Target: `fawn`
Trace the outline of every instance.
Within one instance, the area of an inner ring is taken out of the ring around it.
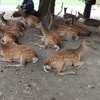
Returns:
[[[96,19],[89,18],[89,19],[84,18],[84,17],[81,13],[81,17],[79,18],[83,18],[83,24],[87,25],[92,26],[98,27],[100,25],[100,21]],[[80,15],[80,14],[79,13],[79,15]]]
[[[44,44],[45,45],[41,47],[47,48],[48,47],[52,47],[56,49],[57,50],[59,50],[61,46],[61,40],[59,36],[53,32],[48,30],[44,27],[42,22],[40,22],[39,25],[38,25],[41,30],[43,34],[42,38],[41,39],[41,40]]]
[[[5,32],[9,32],[15,35],[17,36],[15,37],[19,37],[23,35],[22,29],[21,31],[19,28],[13,26],[9,26],[1,25],[0,28],[1,31]]]
[[[5,41],[5,45],[6,44],[18,43],[18,39],[15,35],[10,32],[4,32],[0,30],[0,38],[3,38],[1,39]]]
[[[76,19],[76,15],[74,15],[71,13],[66,13],[67,7],[64,7],[64,15],[63,16],[65,19],[72,18],[72,22],[73,24],[75,17]],[[77,12],[76,13],[77,15]]]
[[[55,24],[52,28],[51,30],[58,34],[58,35],[62,37],[66,37],[68,41],[75,40],[77,40],[79,38],[78,33],[76,29],[68,25],[61,25],[57,24],[59,25]]]
[[[20,29],[23,29],[24,27],[23,23],[19,21],[16,20],[6,19],[4,17],[5,12],[4,11],[1,15],[0,13],[0,18],[3,24],[5,24],[7,26],[15,26]]]
[[[27,10],[23,9],[18,12],[23,16],[24,20],[24,23],[29,25],[29,27],[34,26],[36,26],[39,22],[40,21],[36,16],[29,14],[25,12]]]
[[[2,57],[0,60],[1,61],[6,61],[10,62],[15,61],[20,63],[21,64],[6,65],[8,67],[15,67],[13,66],[18,67],[24,67],[26,62],[30,62],[33,61],[31,62],[36,63],[38,60],[37,54],[35,52],[32,48],[22,45],[18,45],[15,43],[10,44],[6,44],[7,41],[5,39],[1,38],[0,45],[0,54]]]
[[[47,58],[43,68],[44,68],[44,71],[47,72],[48,72],[47,69],[50,69],[48,70],[53,69],[57,72],[57,75],[73,74],[74,74],[76,73],[72,71],[70,72],[62,72],[70,68],[72,67],[70,66],[74,66],[77,67],[78,65],[79,68],[84,65],[84,62],[81,61],[81,56],[85,53],[83,52],[90,48],[93,49],[97,49],[90,43],[91,42],[87,40],[83,40],[80,45],[77,49],[66,49],[59,51],[58,51],[50,57]]]

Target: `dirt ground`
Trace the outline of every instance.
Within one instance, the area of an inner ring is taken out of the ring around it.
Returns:
[[[89,37],[83,37],[90,40],[91,40],[98,49],[97,51],[90,50],[82,56],[82,61],[85,62],[85,66],[84,64],[79,70],[73,69],[77,74],[75,75],[66,75],[62,77],[60,76],[55,76],[57,75],[53,72],[49,72],[47,73],[43,71],[43,65],[45,61],[45,60],[48,56],[53,54],[56,51],[53,49],[41,49],[38,47],[34,45],[34,43],[38,43],[41,44],[40,38],[33,35],[36,34],[42,35],[40,29],[34,28],[30,28],[24,31],[24,32],[23,36],[19,38],[20,43],[30,47],[34,49],[38,55],[39,59],[39,61],[35,64],[31,63],[27,63],[24,69],[18,68],[10,68],[12,67],[6,68],[4,66],[9,63],[7,62],[0,62],[0,100],[100,100],[100,58],[100,38],[96,33],[96,28],[94,27],[88,27],[91,29],[92,33],[93,34]],[[67,42],[69,41],[63,41],[62,45],[62,49],[67,48],[76,48],[80,45],[80,41],[84,38],[82,37],[81,37],[76,41]]]

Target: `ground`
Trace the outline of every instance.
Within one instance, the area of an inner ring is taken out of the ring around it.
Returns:
[[[10,68],[12,67],[6,68],[4,66],[9,63],[7,62],[0,62],[0,100],[100,100],[100,54],[100,38],[96,33],[96,29],[98,28],[93,27],[89,27],[92,31],[92,35],[89,37],[83,37],[90,40],[91,40],[97,48],[97,50],[96,51],[90,50],[82,56],[82,61],[85,62],[85,66],[84,64],[80,69],[74,69],[74,70],[76,73],[76,75],[72,75],[58,76],[53,72],[49,72],[47,73],[43,71],[43,65],[45,61],[45,60],[48,56],[53,54],[56,51],[53,49],[41,49],[38,47],[34,45],[34,43],[38,43],[41,44],[40,39],[39,37],[34,36],[34,34],[37,34],[42,35],[41,31],[39,29],[35,28],[30,28],[24,31],[24,32],[23,36],[19,38],[20,43],[25,45],[29,46],[35,50],[38,55],[39,59],[39,61],[35,64],[31,63],[27,63],[24,69],[18,68]],[[80,41],[84,38],[82,37],[81,37],[76,41],[70,41],[72,42],[65,41],[61,44],[63,44],[62,49],[67,48],[76,48],[80,45]]]

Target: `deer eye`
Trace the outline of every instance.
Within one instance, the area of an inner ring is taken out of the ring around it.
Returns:
[[[4,40],[2,38],[1,42],[4,43]]]

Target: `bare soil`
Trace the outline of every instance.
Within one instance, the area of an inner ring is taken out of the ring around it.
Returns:
[[[76,48],[80,45],[80,41],[84,38],[91,40],[98,49],[97,51],[90,50],[82,56],[82,61],[85,62],[85,66],[84,64],[80,69],[71,69],[74,70],[76,73],[76,75],[67,75],[60,77],[62,76],[56,76],[55,72],[51,72],[51,71],[47,73],[43,71],[43,65],[45,61],[46,58],[54,53],[56,51],[53,49],[41,49],[38,47],[34,45],[34,43],[38,43],[41,44],[40,38],[33,35],[35,34],[42,35],[40,29],[34,28],[29,28],[25,30],[23,36],[19,38],[20,44],[23,44],[30,47],[34,49],[38,55],[39,59],[39,61],[35,64],[31,63],[27,63],[24,69],[18,68],[14,68],[8,67],[10,68],[5,68],[5,65],[9,63],[10,62],[0,62],[0,100],[100,100],[100,58],[100,38],[96,33],[96,29],[98,28],[93,27],[89,27],[92,31],[92,35],[89,37],[82,37],[82,36],[76,41],[67,42],[69,41],[63,41],[62,45],[62,49],[67,48]]]

